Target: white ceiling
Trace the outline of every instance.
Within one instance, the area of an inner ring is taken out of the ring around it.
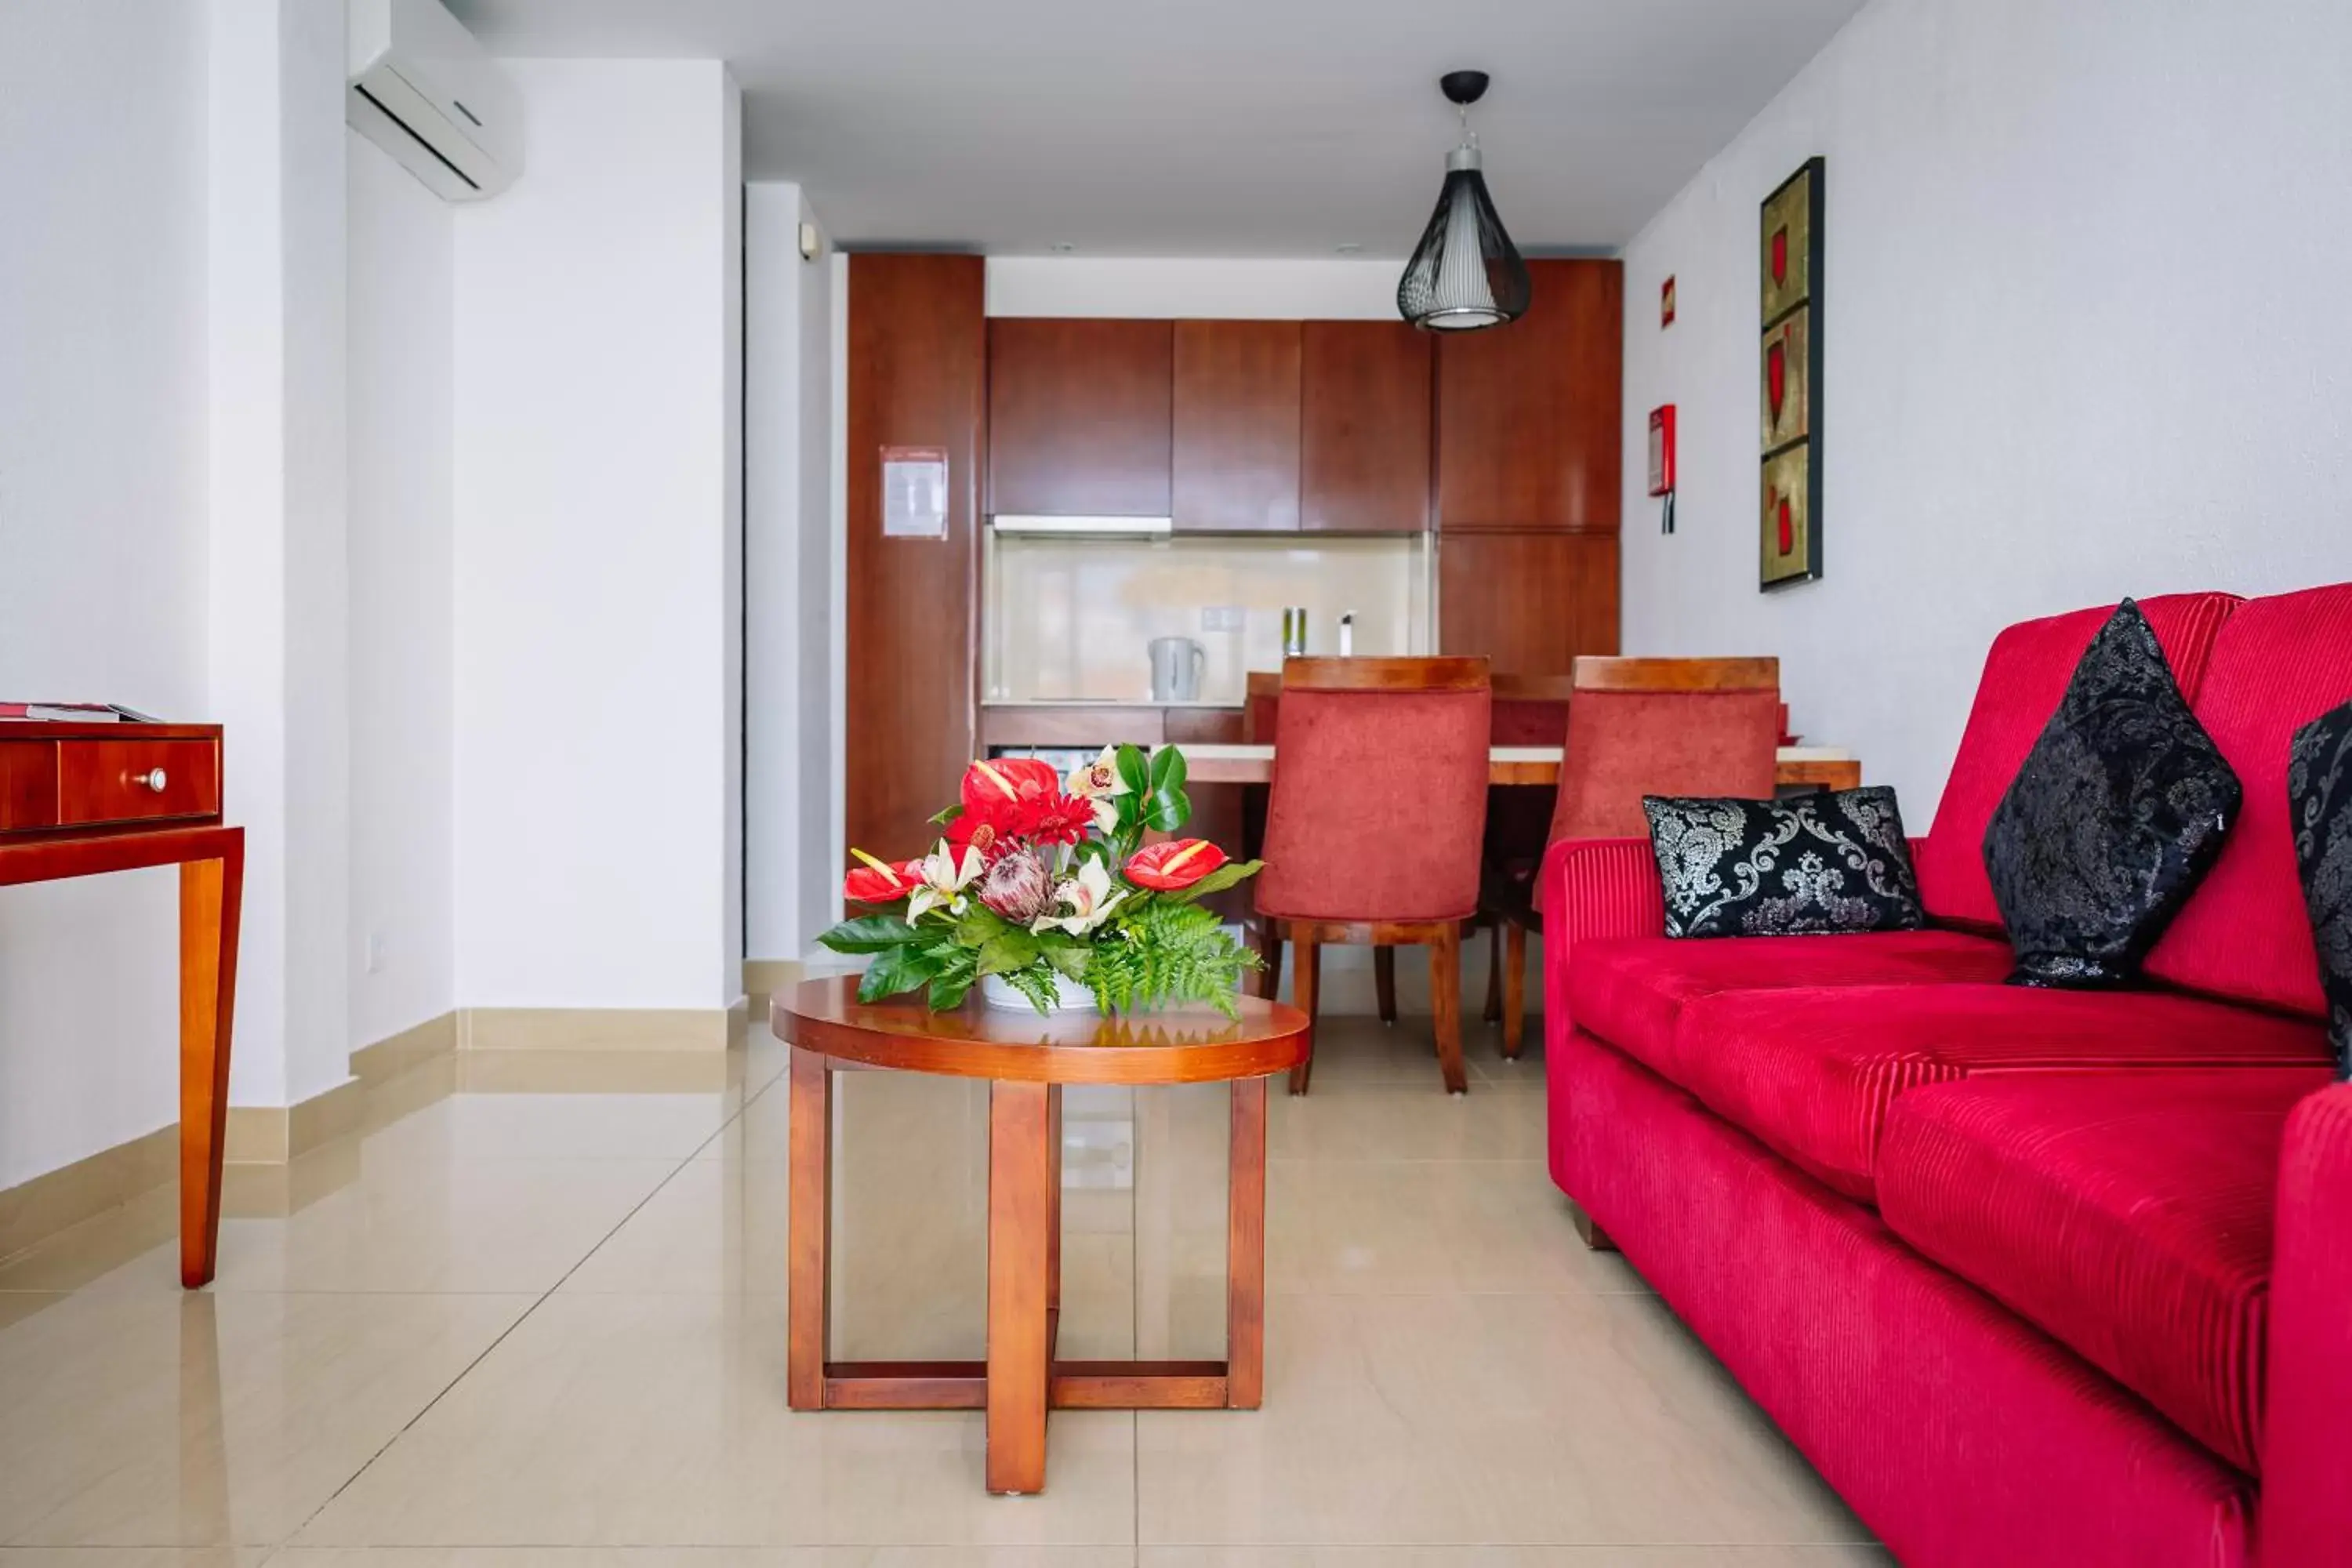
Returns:
[[[1455,127],[1435,79],[1446,68],[1486,68],[1495,84],[1475,114],[1498,210],[1523,249],[1548,250],[1621,247],[1815,54],[1863,0],[451,0],[452,8],[500,55],[724,58],[745,92],[746,177],[801,180],[827,228],[842,244],[970,247],[998,254],[1041,253],[1064,241],[1084,255],[1316,256],[1351,242],[1371,256],[1403,256],[1433,205]]]

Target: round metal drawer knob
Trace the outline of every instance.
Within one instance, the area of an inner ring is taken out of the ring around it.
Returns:
[[[165,770],[159,766],[143,773],[136,773],[129,775],[129,781],[133,788],[143,788],[157,794],[163,793],[167,784],[167,775]]]

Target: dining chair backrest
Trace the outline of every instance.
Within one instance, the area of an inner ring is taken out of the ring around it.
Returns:
[[[1274,741],[1282,678],[1278,671],[1252,670],[1246,674],[1245,700],[1243,721],[1243,738],[1245,742],[1269,744]]]
[[[1292,658],[1284,666],[1265,845],[1265,867],[1255,883],[1257,911],[1277,919],[1362,922],[1464,919],[1476,910],[1488,772],[1491,676],[1484,658]]]
[[[1496,746],[1550,746],[1562,744],[1574,678],[1569,675],[1519,675],[1498,673],[1493,679],[1492,741]]]
[[[1643,795],[1769,798],[1775,793],[1776,749],[1780,731],[1778,660],[1770,658],[1586,658],[1575,660],[1559,781],[1550,829],[1550,839],[1647,837]]]

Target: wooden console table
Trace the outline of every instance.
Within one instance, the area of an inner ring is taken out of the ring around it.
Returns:
[[[218,726],[0,721],[0,887],[169,865],[180,866],[180,1186],[183,1284],[194,1289],[212,1280],[215,1264],[244,849],[243,829],[222,825],[222,734]]]

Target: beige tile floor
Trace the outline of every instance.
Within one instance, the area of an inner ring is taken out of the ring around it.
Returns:
[[[1167,1568],[1530,1568],[1549,1563],[1789,1568],[1885,1562],[1861,1527],[1621,1260],[1583,1250],[1543,1169],[1542,1065],[1499,1061],[1490,1032],[1472,1027],[1473,1093],[1446,1099],[1420,1027],[1339,1019],[1328,1026],[1312,1097],[1275,1100],[1271,1131],[1267,1399],[1260,1413],[1071,1413],[1052,1417],[1048,1491],[1018,1500],[983,1492],[977,1415],[789,1413],[782,1399],[786,1224],[783,1050],[763,1034],[726,1059],[471,1056],[429,1062],[372,1089],[364,1132],[285,1168],[233,1171],[217,1285],[195,1295],[176,1288],[172,1194],[157,1193],[0,1266],[0,1568],[677,1568],[1027,1564]],[[1223,1343],[1223,1090],[1070,1090],[1066,1107],[1066,1354],[1214,1357]],[[843,1079],[836,1184],[835,1353],[846,1357],[975,1357],[982,1339],[985,1089],[946,1081],[857,1073]]]

